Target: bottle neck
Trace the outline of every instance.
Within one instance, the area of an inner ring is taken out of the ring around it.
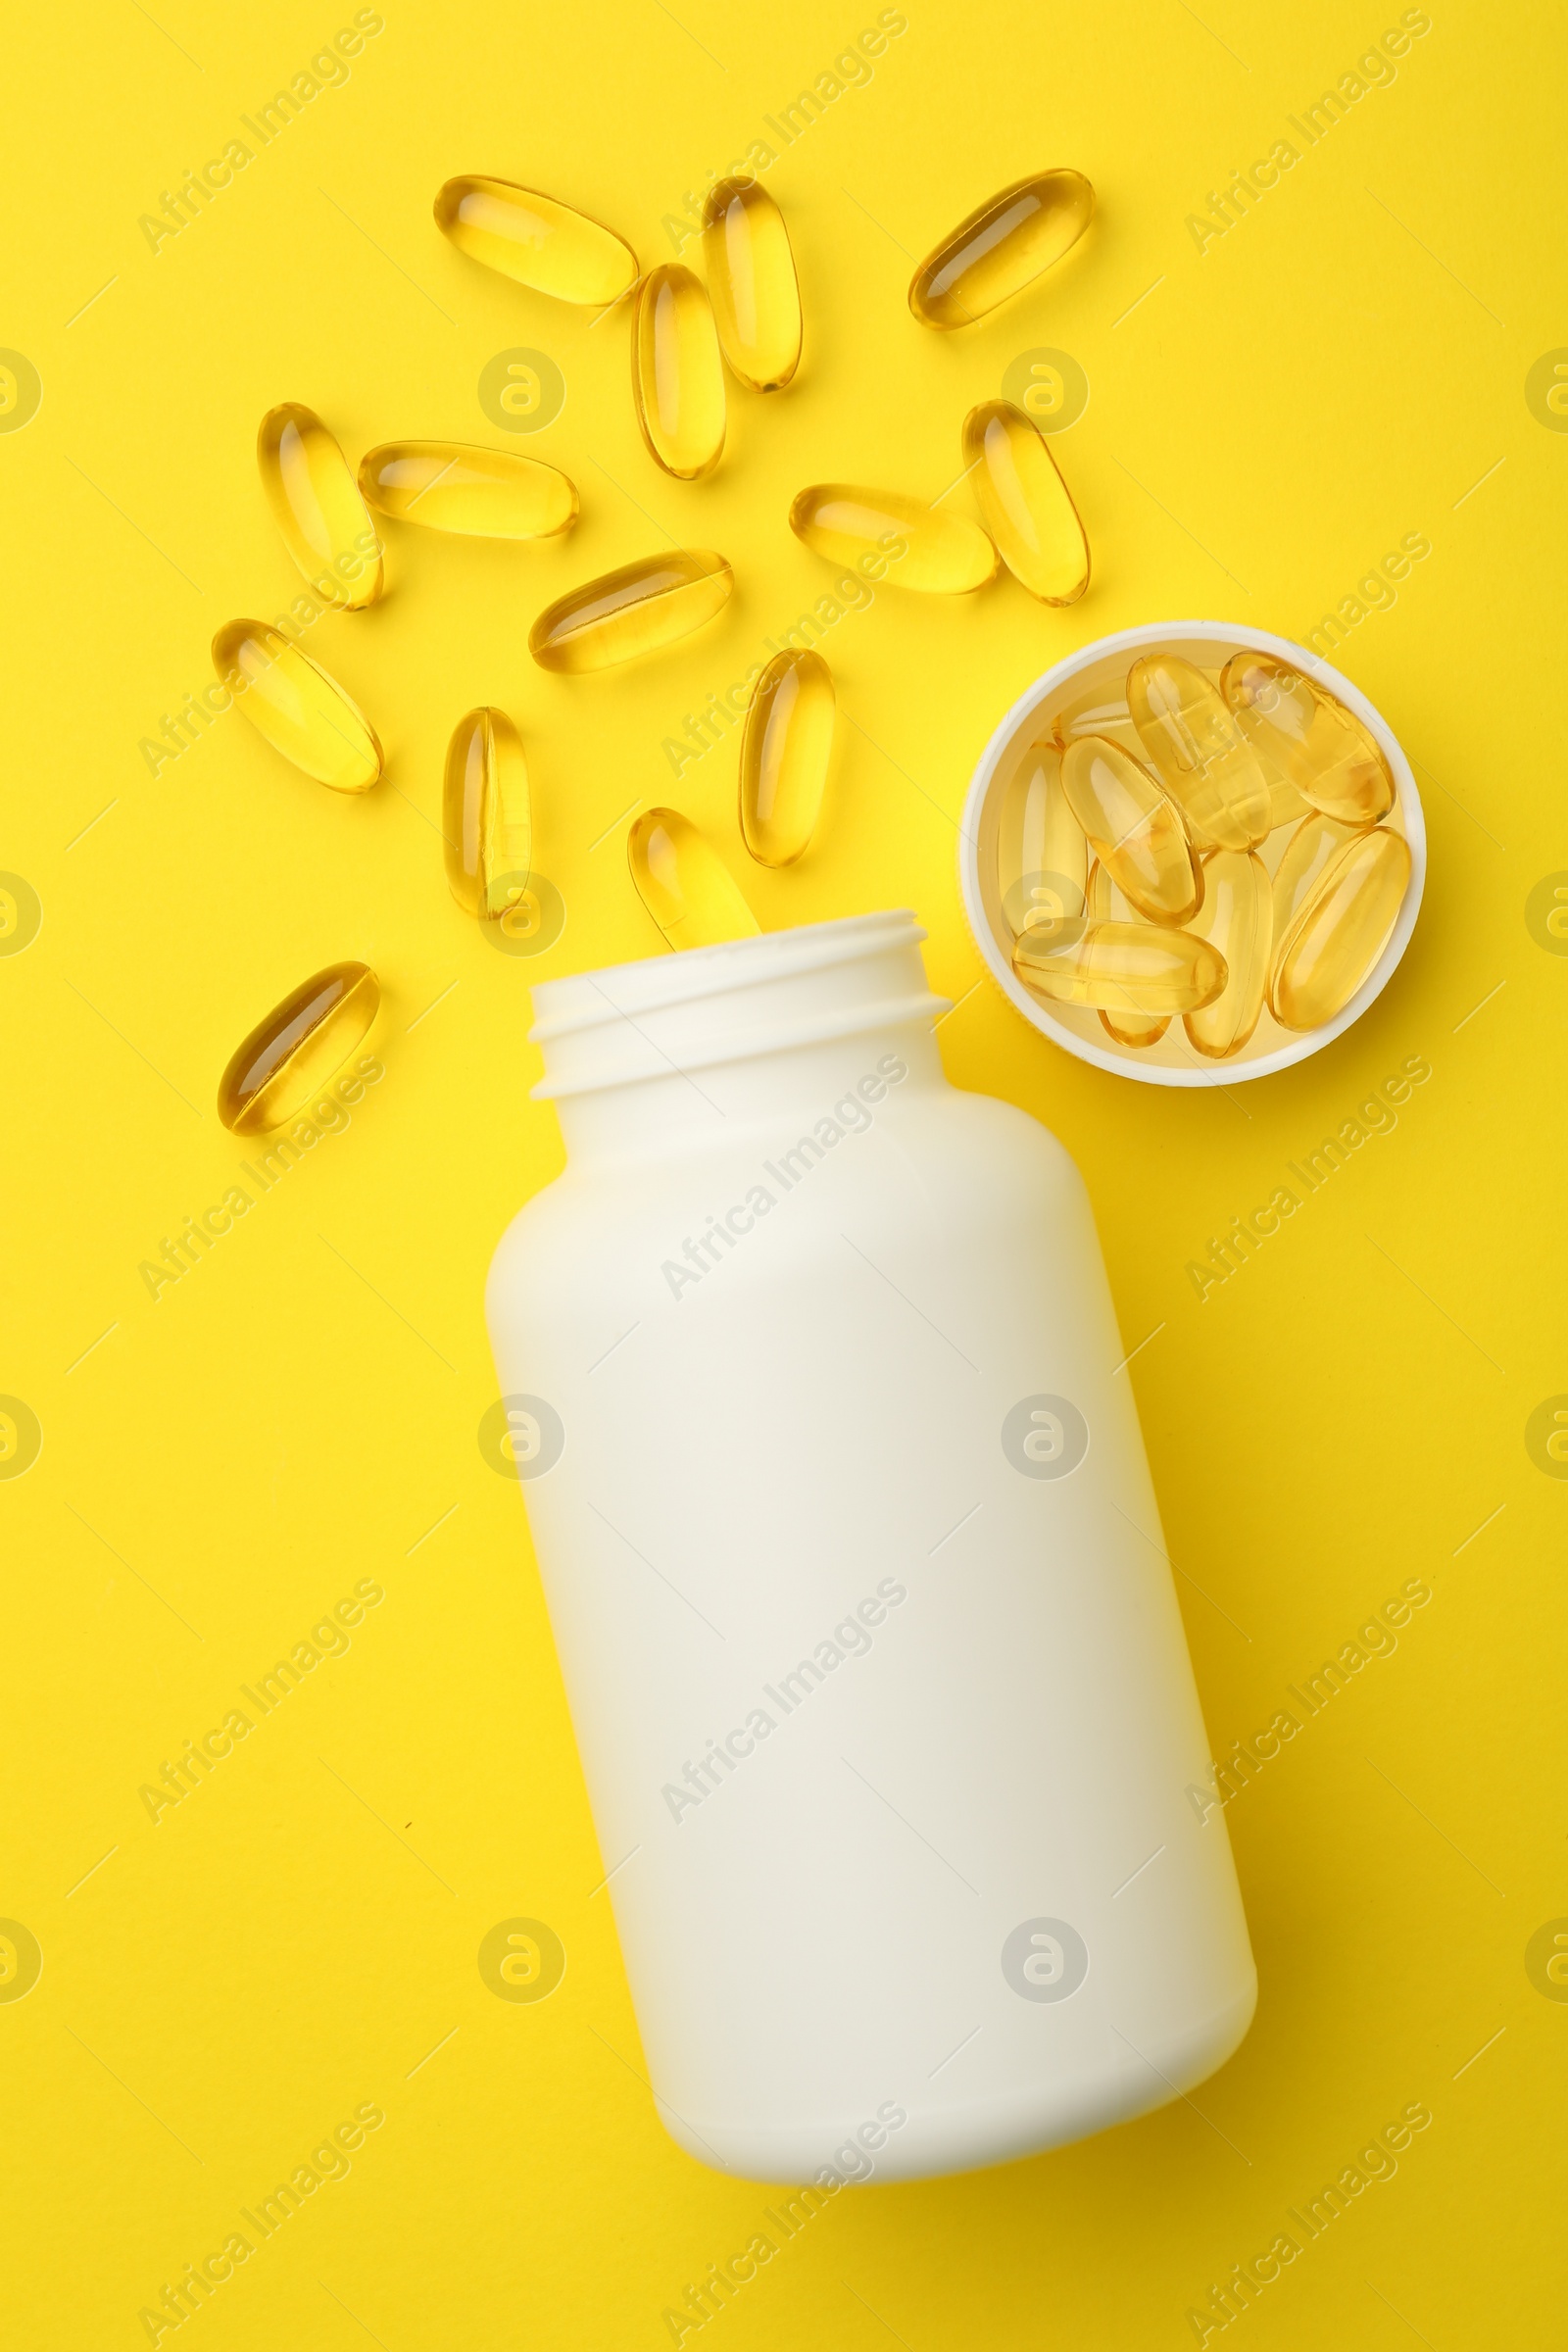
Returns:
[[[879,1062],[892,1057],[916,1081],[942,1081],[931,1023],[949,1004],[929,990],[919,949],[926,934],[906,910],[812,925],[542,983],[534,993],[535,1024],[529,1037],[543,1052],[546,1072],[533,1097],[556,1102],[570,1160],[721,1144],[727,1131],[790,1116],[819,1118],[863,1083],[872,1100]]]

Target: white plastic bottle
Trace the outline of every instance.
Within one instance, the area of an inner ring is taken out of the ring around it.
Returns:
[[[1153,2108],[1199,2082],[1235,2049],[1251,2018],[1256,1983],[1222,1815],[1187,1793],[1209,1780],[1207,1747],[1102,1262],[1083,1183],[1062,1148],[1026,1113],[946,1083],[913,917],[890,912],[798,929],[541,984],[535,1027],[569,1163],[509,1227],[489,1277],[489,1324],[648,2063],[662,2121],[696,2158],[761,2180],[935,2175],[1039,2151]]]

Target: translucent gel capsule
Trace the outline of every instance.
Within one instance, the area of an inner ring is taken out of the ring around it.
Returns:
[[[1008,401],[993,400],[970,410],[961,431],[962,454],[987,530],[1009,570],[1031,594],[1049,605],[1063,606],[1079,600],[1090,582],[1090,555],[1081,521],[1047,442],[1030,417]]]
[[[1150,773],[1113,744],[1102,738],[1082,738],[1068,747],[1061,760],[1061,779],[1066,798],[1096,856],[1138,912],[1156,925],[1187,924],[1202,903],[1202,879],[1177,809]]]
[[[1219,850],[1204,859],[1204,904],[1190,927],[1194,935],[1210,943],[1224,958],[1228,974],[1225,988],[1211,1004],[1186,1014],[1184,1024],[1190,1042],[1203,1056],[1220,1061],[1237,1054],[1250,1041],[1262,1011],[1273,934],[1273,904],[1270,877],[1254,853]]]
[[[1010,184],[966,218],[921,265],[909,286],[908,303],[915,318],[932,328],[950,329],[967,325],[1012,296],[1061,259],[1088,227],[1094,209],[1094,191],[1088,179],[1074,170],[1060,168]]]
[[[960,515],[940,512],[906,494],[837,484],[817,484],[799,492],[790,509],[790,527],[811,550],[844,567],[870,556],[884,559],[888,583],[924,592],[956,594],[971,592],[996,577],[998,553],[983,531]]]
[[[1146,1049],[1158,1042],[1168,1029],[1170,1015],[1102,1008],[1098,1014],[1102,1025],[1118,1044],[1135,1049]],[[1136,913],[1111,881],[1106,869],[1097,860],[1089,877],[1086,896],[1088,915],[1093,922],[1137,922]]]
[[[1375,823],[1395,807],[1396,785],[1382,751],[1360,721],[1337,700],[1286,662],[1246,652],[1231,659],[1221,676],[1221,690],[1231,709],[1250,712],[1260,741],[1271,747],[1296,789],[1312,807],[1341,821],[1361,827]]]
[[[664,264],[650,271],[638,290],[631,335],[632,379],[636,414],[646,444],[657,463],[678,479],[695,479],[713,468],[723,449],[726,418],[723,373],[711,308],[706,291],[691,270],[679,264]]]
[[[1102,687],[1084,694],[1058,710],[1052,724],[1055,741],[1064,748],[1073,741],[1088,736],[1102,736],[1143,765],[1145,760],[1144,747],[1133,724],[1124,695]]]
[[[366,791],[377,781],[383,769],[383,752],[373,728],[343,689],[320,667],[277,630],[258,620],[237,619],[225,625],[214,638],[212,652],[218,675],[235,696],[236,706],[271,746],[305,773],[335,790],[351,793]]]
[[[454,534],[518,540],[551,536],[570,529],[578,514],[578,494],[570,478],[546,463],[514,453],[445,441],[411,440],[376,446],[361,462],[358,486],[369,505],[388,516]]]
[[[997,882],[1004,915],[1014,933],[1083,916],[1089,854],[1085,834],[1067,802],[1060,778],[1060,752],[1054,744],[1042,742],[1030,747],[1009,779],[1003,797],[997,840]]]
[[[454,897],[460,906],[482,921],[499,921],[521,896],[531,869],[531,807],[525,754],[515,726],[504,710],[480,707],[466,713],[452,734],[445,765],[443,807],[446,874]]]
[[[1027,932],[1015,942],[1012,960],[1017,975],[1035,992],[1054,1002],[1128,1014],[1166,1015],[1190,1012],[1213,1002],[1223,990],[1227,975],[1223,958],[1211,945],[1190,933],[1147,925],[1082,919],[1043,936]]]
[[[1216,688],[1192,662],[1172,654],[1156,654],[1136,660],[1128,674],[1127,697],[1132,718],[1148,758],[1170,795],[1182,807],[1198,844],[1245,851],[1265,838],[1272,825],[1270,796],[1265,773]]]
[[[719,340],[731,371],[750,388],[764,392],[787,386],[798,368],[802,345],[802,315],[798,279],[785,221],[776,202],[756,179],[721,178],[709,192],[703,208],[703,247],[708,284]]]
[[[660,649],[698,628],[724,608],[733,588],[733,575],[727,560],[712,551],[676,551],[641,560],[586,583],[545,609],[529,630],[529,648],[536,662],[551,670],[574,673],[592,672]]]
[[[483,175],[464,175],[445,182],[435,198],[434,215],[438,226],[459,249],[482,264],[534,290],[579,306],[609,304],[627,291],[639,275],[635,253],[618,235],[585,216],[549,197],[507,181]]]
[[[364,963],[348,961],[328,967],[298,986],[252,1030],[231,1057],[220,1081],[217,1109],[224,1127],[238,1135],[254,1135],[275,1129],[308,1102],[369,1029],[379,1005],[379,987],[374,973]]]
[[[1411,858],[1404,838],[1384,828],[1358,833],[1328,865],[1280,944],[1269,982],[1269,1005],[1282,1025],[1296,1031],[1310,1031],[1333,1019],[1348,1003],[1373,968],[1393,929],[1410,878]]]
[[[1308,812],[1294,831],[1275,869],[1272,887],[1273,910],[1272,930],[1275,943],[1283,942],[1297,914],[1330,863],[1362,828],[1348,826],[1317,812]]]
[[[290,557],[306,579],[332,603],[349,610],[363,610],[378,601],[384,586],[383,561],[377,531],[340,446],[318,416],[304,405],[289,403],[273,408],[264,417],[258,434],[258,464],[269,504]]]
[[[672,949],[685,950],[760,934],[760,925],[714,850],[686,816],[664,808],[645,811],[635,822],[628,840],[628,858],[632,879],[648,911]]]
[[[740,814],[743,837],[754,859],[775,868],[795,861],[808,847],[819,815],[831,755],[836,699],[829,666],[815,651],[784,651],[764,667],[748,708],[741,747]]]

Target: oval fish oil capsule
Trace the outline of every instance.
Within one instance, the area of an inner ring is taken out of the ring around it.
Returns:
[[[802,346],[802,311],[797,273],[784,218],[773,198],[757,180],[727,177],[713,184],[703,207],[703,246],[710,296],[723,356],[738,380],[760,393],[782,388],[792,380],[798,368]]]
[[[1071,169],[1057,169],[1011,183],[971,214],[929,255],[914,275],[907,295],[913,317],[930,327],[947,330],[971,323],[1016,293],[1062,258],[1088,227],[1094,209],[1094,191],[1087,177]]]
[[[1204,903],[1191,927],[1195,936],[1207,940],[1224,957],[1228,974],[1224,990],[1209,1005],[1187,1013],[1183,1020],[1190,1043],[1208,1059],[1223,1060],[1237,1054],[1251,1037],[1262,1011],[1273,934],[1273,889],[1266,868],[1255,853],[1221,850],[1210,853],[1203,861]]]
[[[1193,1011],[1215,1001],[1223,990],[1227,974],[1223,958],[1210,944],[1187,932],[1139,923],[1096,922],[1086,919],[1060,926],[1043,938],[1026,931],[1014,944],[1012,966],[1024,983],[1049,1001],[1127,1014],[1168,1015]]]
[[[657,463],[677,479],[692,480],[713,469],[723,449],[726,421],[723,373],[712,312],[705,289],[690,270],[675,262],[653,269],[639,286],[632,326],[631,362],[635,411],[644,440]]]
[[[1065,796],[1095,854],[1138,912],[1154,924],[1172,926],[1188,923],[1202,904],[1202,878],[1177,808],[1149,772],[1108,740],[1091,737],[1077,740],[1063,754],[1061,775]]]
[[[531,289],[582,307],[612,303],[637,281],[637,256],[617,234],[557,200],[514,183],[484,175],[465,175],[446,181],[435,198],[434,215],[438,227],[463,253]]]
[[[1315,811],[1309,811],[1296,827],[1276,866],[1272,886],[1272,932],[1275,945],[1283,941],[1296,915],[1329,864],[1363,828],[1348,826]]]
[[[764,865],[779,867],[795,862],[808,846],[820,812],[831,753],[837,700],[828,663],[814,651],[785,650],[765,665],[748,706],[741,747],[740,816],[743,838],[752,857]]]
[[[569,530],[578,515],[578,494],[569,477],[549,464],[512,452],[444,441],[411,440],[375,446],[361,461],[358,486],[368,504],[386,515],[448,533],[514,540],[549,537]]]
[[[226,624],[214,638],[212,652],[219,678],[235,697],[236,705],[269,743],[303,772],[335,790],[354,794],[370,788],[383,772],[383,752],[374,730],[345,691],[296,645],[264,621],[239,619]]]
[[[997,839],[997,880],[1003,913],[1013,933],[1081,917],[1085,912],[1089,854],[1086,836],[1067,801],[1060,778],[1061,754],[1055,743],[1039,742],[1029,748],[1009,778],[1003,797]]]
[[[644,905],[671,948],[680,951],[759,935],[760,926],[714,850],[690,820],[675,810],[658,808],[645,811],[634,823],[627,844],[631,876]]]
[[[981,587],[997,575],[998,553],[984,532],[960,515],[944,514],[907,495],[841,484],[817,484],[799,492],[790,509],[790,527],[811,549],[839,565],[856,565],[868,557],[883,561],[889,584],[929,593],[963,594]]]
[[[518,732],[505,710],[482,707],[466,713],[451,736],[444,772],[443,822],[446,872],[452,894],[463,908],[482,921],[500,921],[525,891],[531,869],[531,806],[525,754]]]
[[[1052,723],[1054,739],[1064,750],[1072,741],[1089,736],[1104,737],[1141,765],[1146,765],[1144,747],[1133,724],[1124,696],[1102,687],[1086,694],[1059,710]]]
[[[1396,920],[1412,871],[1409,850],[1402,837],[1382,827],[1357,833],[1329,863],[1279,944],[1269,983],[1270,1006],[1283,1027],[1306,1032],[1330,1022],[1349,1002],[1377,963]]]
[[[587,582],[546,608],[529,630],[529,648],[535,662],[550,670],[572,673],[595,671],[657,650],[683,637],[715,615],[728,602],[734,579],[728,561],[712,551],[679,550],[638,561]]]
[[[1132,718],[1148,757],[1166,790],[1184,810],[1199,846],[1248,850],[1266,837],[1272,822],[1269,782],[1217,689],[1192,662],[1172,654],[1156,654],[1136,660],[1128,673],[1127,698]]]
[[[374,523],[340,446],[319,417],[302,404],[286,403],[268,411],[258,431],[258,464],[269,504],[291,560],[318,594],[337,607],[359,611],[373,605],[384,592],[383,555]]]
[[[1221,690],[1230,708],[1250,712],[1259,740],[1271,748],[1299,794],[1314,808],[1339,821],[1363,827],[1377,822],[1395,807],[1396,787],[1388,762],[1372,735],[1343,704],[1286,662],[1245,652],[1231,659],[1221,676]]]
[[[365,963],[349,961],[328,967],[298,986],[252,1030],[231,1057],[219,1083],[218,1111],[224,1128],[245,1137],[276,1129],[305,1104],[368,1031],[379,1005],[379,987],[374,973]]]
[[[1147,1049],[1159,1041],[1169,1027],[1170,1015],[1102,1008],[1099,1015],[1101,1024],[1117,1043],[1133,1049]],[[1090,874],[1086,893],[1087,912],[1093,922],[1137,923],[1136,912],[1113,884],[1106,869],[1097,859]]]
[[[1007,567],[1031,595],[1051,606],[1067,606],[1082,597],[1090,582],[1090,554],[1082,524],[1048,443],[1031,418],[1010,402],[994,399],[969,411],[961,434],[962,453],[987,530]]]

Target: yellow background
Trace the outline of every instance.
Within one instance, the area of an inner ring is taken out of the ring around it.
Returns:
[[[1555,11],[1434,0],[1431,29],[1248,217],[1200,254],[1185,221],[1399,17],[1356,0],[1281,13],[1252,0],[1068,10],[907,0],[907,30],[767,173],[795,238],[808,324],[800,383],[781,398],[735,397],[722,470],[692,488],[656,471],[630,413],[624,309],[598,325],[467,264],[432,226],[439,182],[480,169],[556,191],[668,259],[662,227],[875,17],[837,0],[767,12],[628,0],[595,13],[388,0],[384,30],[194,222],[154,255],[136,223],[350,20],[330,3],[96,5],[13,21],[3,342],[40,371],[40,412],[0,443],[5,670],[3,864],[40,894],[42,932],[0,969],[8,1073],[6,1304],[0,1383],[40,1416],[42,1455],[0,1493],[4,1531],[5,1914],[39,1938],[42,1979],[1,2014],[8,2333],[40,2352],[145,2342],[137,2314],[364,2102],[387,2122],[180,2333],[217,2347],[657,2346],[682,2287],[759,2230],[767,2191],[705,2172],[665,2139],[650,2101],[518,1494],[482,1460],[475,1432],[494,1392],[480,1290],[498,1233],[562,1157],[525,1035],[531,979],[661,952],[623,862],[629,812],[671,798],[710,831],[769,927],[906,903],[926,921],[951,1076],[1036,1110],[1075,1152],[1098,1208],[1138,1394],[1214,1750],[1253,1731],[1409,1577],[1434,1600],[1228,1809],[1263,1986],[1250,2039],[1194,2100],[1078,2147],[989,2175],[841,2195],[704,2331],[737,2347],[1191,2343],[1185,2313],[1413,2100],[1434,2125],[1237,2323],[1257,2346],[1554,2343],[1567,2014],[1526,1973],[1526,1942],[1568,1906],[1562,1796],[1562,1488],[1526,1451],[1527,1417],[1567,1385],[1561,1236],[1563,959],[1526,926],[1531,888],[1568,863],[1559,726],[1566,441],[1526,406],[1527,370],[1568,338],[1560,238],[1564,38]],[[1084,1068],[1032,1033],[980,976],[956,891],[955,817],[999,714],[1059,653],[1121,625],[1197,613],[1302,635],[1412,530],[1434,550],[1340,653],[1417,760],[1433,850],[1425,907],[1405,963],[1370,1015],[1305,1067],[1229,1093],[1164,1094]],[[728,741],[672,782],[660,743],[828,583],[785,526],[793,490],[834,476],[937,495],[957,475],[960,416],[1035,346],[1075,356],[1092,399],[1057,448],[1096,551],[1088,599],[1052,613],[1007,581],[965,603],[883,593],[828,641],[844,715],[829,821],[798,871],[747,867]],[[392,593],[308,636],[382,730],[390,772],[364,802],[312,786],[232,714],[153,778],[137,747],[208,676],[213,631],[298,592],[255,477],[255,426],[276,400],[314,404],[350,451],[409,433],[501,442],[475,398],[485,363],[516,345],[548,351],[568,387],[560,418],[519,447],[574,475],[583,518],[564,543],[508,548],[390,526]],[[238,1038],[301,976],[349,956],[380,972],[382,1084],[187,1276],[153,1301],[136,1270],[249,1156],[214,1116],[216,1079]],[[494,955],[447,896],[435,825],[445,737],[475,703],[509,708],[529,744],[544,867],[566,901],[566,932],[538,965]],[[922,331],[904,302],[913,262],[993,187],[1056,162],[1085,170],[1101,198],[1092,235],[1053,278],[965,335]],[[661,661],[593,680],[546,677],[524,640],[545,601],[671,538],[727,552],[738,585],[725,618]],[[1412,1054],[1433,1077],[1242,1274],[1199,1303],[1185,1265]],[[386,1591],[353,1639],[156,1827],[137,1791],[365,1577]],[[562,1987],[539,2006],[495,1998],[475,1963],[486,1932],[519,1914],[549,1922],[569,1955]]]

